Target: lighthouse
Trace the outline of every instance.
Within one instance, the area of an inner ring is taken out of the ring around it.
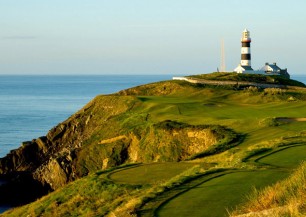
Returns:
[[[246,29],[245,29],[242,34],[241,43],[242,43],[241,52],[241,66],[247,66],[251,67],[251,46],[250,48],[251,43],[250,32]]]
[[[235,72],[240,73],[253,72],[253,70],[251,66],[251,46],[250,48],[251,43],[250,32],[246,29],[242,32],[241,45],[241,60],[239,66],[235,69],[234,70]]]

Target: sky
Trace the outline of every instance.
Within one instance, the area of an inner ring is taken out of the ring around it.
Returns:
[[[276,62],[282,68],[288,68],[288,72],[292,74],[306,74],[306,0],[300,0],[189,0],[43,0],[0,0],[0,74],[170,74],[185,75],[215,72],[220,65],[221,59],[221,40],[224,40],[226,68],[230,72],[240,63],[241,33],[246,27],[251,34],[252,68],[260,69],[266,62]]]

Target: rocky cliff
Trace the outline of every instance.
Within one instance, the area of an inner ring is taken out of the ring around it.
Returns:
[[[77,156],[77,151],[83,147],[85,141],[89,139],[95,131],[105,128],[107,130],[108,121],[111,117],[124,112],[130,107],[129,103],[134,97],[126,97],[122,98],[117,96],[99,96],[81,110],[62,123],[50,130],[47,135],[27,142],[23,142],[21,147],[15,150],[13,150],[5,157],[0,160],[0,174],[11,174],[21,172],[27,172],[32,174],[34,179],[38,180],[44,185],[48,185],[51,189],[55,189],[78,177],[75,171],[73,164]],[[95,116],[99,116],[99,120],[95,121]]]
[[[113,95],[98,96],[90,102],[82,109],[62,123],[50,130],[47,135],[34,140],[22,143],[21,147],[12,151],[5,157],[0,160],[0,175],[16,180],[25,174],[45,189],[54,190],[80,177],[87,175],[88,173],[126,163],[137,162],[176,161],[185,160],[202,153],[221,150],[216,148],[219,144],[223,149],[225,144],[232,144],[239,138],[233,131],[220,126],[201,125],[197,126],[171,121],[165,121],[157,122],[151,119],[149,113],[143,112],[141,107],[143,100],[135,95],[165,95],[178,94],[187,88],[192,89],[197,87],[190,86],[186,87],[181,82],[164,82],[139,87],[126,90]]]

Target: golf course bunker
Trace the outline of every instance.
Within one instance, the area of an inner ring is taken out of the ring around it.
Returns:
[[[293,167],[297,167],[301,162],[306,160],[306,145],[301,145],[299,146],[295,146],[286,148],[276,152],[270,154],[265,156],[258,159],[257,162],[276,166],[281,167],[287,167],[291,168]]]
[[[230,211],[236,206],[246,200],[245,197],[251,191],[253,187],[262,188],[284,178],[288,176],[288,172],[282,172],[270,170],[262,170],[264,171],[248,172],[237,172],[217,177],[194,187],[187,191],[172,198],[164,203],[156,210],[155,215],[163,217],[173,216],[178,217],[182,216],[203,217],[201,216],[217,217],[228,216],[227,209]]]
[[[114,172],[109,175],[109,178],[113,181],[117,183],[132,184],[138,185],[143,184],[152,184],[161,182],[169,179],[173,177],[198,164],[192,163],[177,162],[173,163],[159,163],[145,164],[135,167]]]
[[[277,121],[286,123],[295,122],[306,122],[306,118],[295,118],[283,117],[279,117],[274,119]]]

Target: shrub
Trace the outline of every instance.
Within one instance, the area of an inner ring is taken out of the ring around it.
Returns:
[[[248,92],[255,93],[255,92],[259,92],[259,88],[254,86],[248,86],[250,87],[246,87],[244,90]]]
[[[264,94],[273,95],[281,95],[286,92],[286,90],[278,88],[268,88],[264,89]]]

